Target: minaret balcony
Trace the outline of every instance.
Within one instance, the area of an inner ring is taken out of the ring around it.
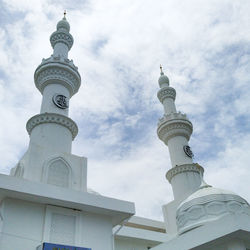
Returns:
[[[159,120],[157,132],[159,139],[160,139],[166,144],[168,144],[168,140],[176,136],[184,136],[188,141],[192,133],[193,129],[192,123],[187,119],[186,115],[179,112],[180,113],[172,113],[167,115],[163,115],[165,116]]]
[[[171,181],[173,177],[179,174],[189,172],[195,172],[199,174],[201,176],[203,176],[204,170],[204,168],[197,163],[192,163],[194,164],[187,164],[177,165],[173,168],[170,169],[166,174],[166,178],[169,182],[171,185]]]
[[[159,90],[157,94],[157,96],[160,102],[163,103],[164,99],[169,98],[173,99],[174,101],[176,97],[176,92],[174,88],[167,86],[169,87],[164,87]]]
[[[57,43],[62,43],[66,44],[69,50],[70,50],[73,44],[73,38],[71,34],[62,30],[58,31],[56,31],[51,35],[50,40],[52,47],[54,48]]]
[[[71,119],[63,115],[58,114],[54,113],[44,113],[42,114],[36,115],[30,118],[27,123],[26,126],[27,131],[30,136],[32,132],[32,131],[35,127],[40,125],[43,124],[53,123],[59,125],[60,125],[66,128],[71,132],[72,136],[72,141],[77,136],[78,132],[78,128],[76,123]]]
[[[81,78],[77,68],[73,63],[73,61],[63,57],[57,56],[51,56],[51,57],[47,59],[43,59],[42,63],[38,66],[36,70],[34,75],[34,79],[36,86],[42,94],[44,89],[48,84],[59,83],[66,87],[69,90],[70,96],[73,96],[78,90],[81,84]]]
[[[166,174],[166,178],[172,186],[173,192],[176,201],[177,200],[181,201],[183,200],[193,193],[198,190],[201,184],[201,181],[204,171],[203,167],[196,163],[191,163],[193,164],[183,164],[177,165],[169,170]]]

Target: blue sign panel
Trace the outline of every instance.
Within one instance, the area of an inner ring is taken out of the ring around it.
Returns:
[[[43,243],[43,250],[92,250],[89,248],[78,247],[72,246],[63,245],[48,243]]]

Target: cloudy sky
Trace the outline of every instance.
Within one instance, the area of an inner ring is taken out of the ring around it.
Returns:
[[[40,112],[41,95],[35,87],[33,79],[34,71],[43,58],[48,57],[53,53],[48,38],[55,29],[56,23],[62,18],[64,9],[68,12],[67,16],[75,42],[69,56],[79,68],[83,83],[78,93],[70,101],[70,116],[79,125],[79,133],[73,144],[73,153],[79,155],[88,157],[88,186],[103,195],[136,202],[137,215],[162,220],[161,206],[172,200],[172,191],[170,185],[165,178],[165,174],[171,166],[167,147],[157,138],[156,130],[158,120],[163,114],[163,108],[156,96],[158,90],[159,64],[162,63],[165,73],[169,76],[171,86],[177,90],[176,108],[187,114],[194,127],[194,132],[190,144],[195,155],[194,161],[200,163],[205,169],[205,179],[210,185],[234,191],[250,201],[250,36],[250,1],[198,0],[181,1],[177,0],[88,0],[50,0],[1,0],[0,5],[0,112],[1,119],[0,134],[0,172],[6,175],[26,151],[29,141],[25,127],[27,119]]]

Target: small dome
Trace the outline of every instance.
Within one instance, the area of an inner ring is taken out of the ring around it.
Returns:
[[[64,16],[63,19],[58,22],[57,25],[57,30],[62,29],[68,30],[66,31],[69,32],[70,30],[70,26],[68,22]]]
[[[160,75],[158,82],[161,88],[162,87],[165,85],[169,86],[169,78],[165,75],[163,74],[165,73],[161,73],[161,77]]]
[[[238,195],[230,191],[213,187],[208,185],[204,187],[201,187],[195,192],[191,195],[179,205],[179,207],[183,206],[185,204],[194,200],[198,198],[201,198],[210,195],[228,195]]]
[[[203,186],[191,195],[178,206],[176,214],[176,220],[177,226],[179,233],[183,233],[187,231],[203,225],[211,221],[219,219],[225,215],[231,214],[242,213],[247,213],[250,217],[250,207],[246,200],[234,193],[230,191],[225,190],[212,187],[208,185]]]

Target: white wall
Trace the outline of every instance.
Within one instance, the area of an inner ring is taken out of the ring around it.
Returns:
[[[142,241],[133,239],[116,239],[115,242],[115,250],[147,250],[154,245],[144,242],[146,241]]]
[[[0,250],[34,250],[43,242],[50,242],[60,244],[71,244],[77,246],[87,247],[93,250],[112,250],[112,227],[111,218],[108,216],[100,215],[59,207],[35,203],[14,199],[7,198],[2,201],[1,208],[1,215],[3,219],[3,225],[0,237]],[[53,242],[53,239],[57,239],[57,242]]]
[[[1,206],[3,221],[3,227],[1,235],[0,249],[8,250],[12,250],[16,249],[21,250],[35,250],[40,243],[42,238],[43,230],[44,218],[45,210],[45,206],[38,204],[26,202],[19,200],[9,199],[5,199]]]

